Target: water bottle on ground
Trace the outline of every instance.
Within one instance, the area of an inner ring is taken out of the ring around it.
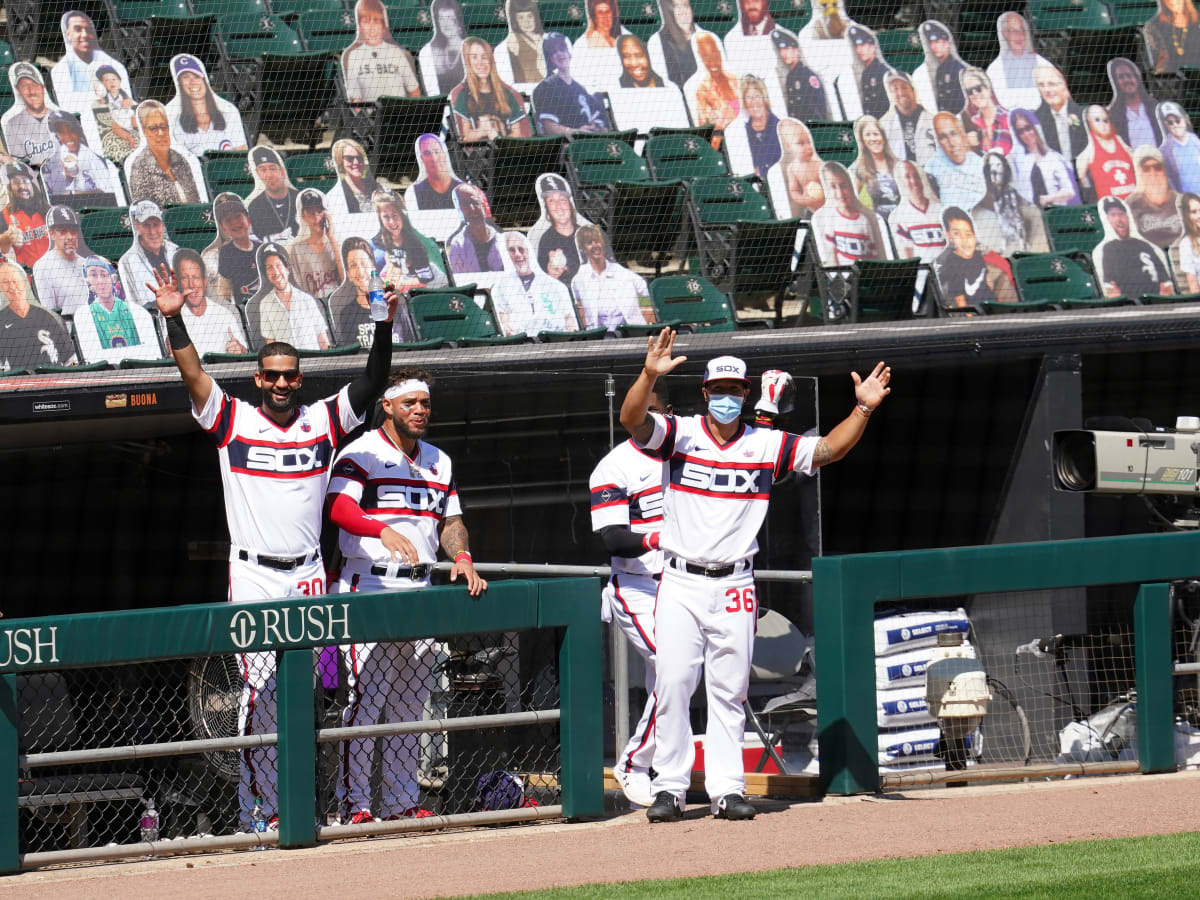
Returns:
[[[145,843],[157,842],[159,835],[159,815],[153,798],[147,798],[145,807],[140,820],[140,827],[141,841]]]
[[[372,271],[368,289],[368,295],[371,320],[375,322],[384,321],[388,318],[388,305],[384,295],[384,284],[377,271]]]
[[[251,815],[253,831],[257,834],[265,834],[268,829],[268,822],[262,807],[261,798],[256,797]],[[255,848],[259,850],[264,848],[260,846]]]

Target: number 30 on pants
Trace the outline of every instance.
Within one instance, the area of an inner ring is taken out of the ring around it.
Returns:
[[[743,589],[733,588],[726,590],[725,595],[728,602],[725,608],[726,612],[735,612],[744,611],[748,613],[753,613],[755,609],[755,587],[748,587]]]

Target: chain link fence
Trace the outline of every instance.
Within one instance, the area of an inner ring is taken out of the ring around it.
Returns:
[[[23,854],[266,832],[274,830],[278,753],[264,713],[273,673],[252,666],[273,654],[243,654],[18,675],[20,848]],[[312,722],[318,733],[316,804],[319,826],[557,805],[560,801],[560,752],[555,631],[543,629],[444,639],[314,649],[315,708]],[[458,730],[452,719],[546,710],[533,724],[502,724]],[[379,736],[345,738],[335,730],[374,725]],[[431,719],[444,720],[448,730],[416,731]]]

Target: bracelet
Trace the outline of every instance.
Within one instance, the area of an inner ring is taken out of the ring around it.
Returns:
[[[454,558],[454,562],[457,563],[461,561],[464,556],[467,562],[474,562],[471,555],[468,551],[464,550],[457,553]]]
[[[870,417],[874,408],[869,406],[859,401],[856,405],[857,409],[862,413],[864,417]]]

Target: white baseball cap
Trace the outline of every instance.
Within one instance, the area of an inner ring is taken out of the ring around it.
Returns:
[[[712,381],[726,379],[738,380],[750,384],[747,375],[747,366],[741,359],[731,356],[722,356],[712,359],[707,363],[704,375],[703,383],[706,384]]]

